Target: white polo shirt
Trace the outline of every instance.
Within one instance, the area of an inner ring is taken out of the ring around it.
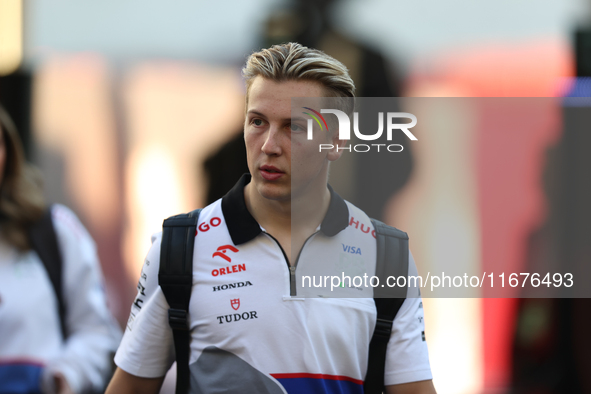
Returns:
[[[259,225],[246,209],[243,191],[250,178],[245,175],[226,196],[201,211],[195,243],[193,266],[193,284],[189,314],[191,337],[190,365],[191,375],[191,393],[211,393],[222,388],[229,392],[286,393],[362,393],[368,361],[368,349],[376,321],[376,310],[373,298],[357,298],[366,290],[350,286],[337,289],[344,298],[317,297],[327,288],[301,287],[302,274],[319,272],[345,271],[351,275],[364,270],[371,275],[375,270],[376,250],[371,221],[365,214],[332,191],[329,209],[318,231],[307,240],[292,270],[279,243]],[[142,377],[163,377],[174,361],[172,333],[168,323],[168,305],[158,283],[161,232],[152,236],[152,246],[146,258],[125,334],[115,358],[116,364],[128,373]],[[395,319],[388,348],[385,379],[386,385],[432,379],[424,335],[423,311],[420,296],[405,300]],[[409,257],[409,273],[416,272],[414,261]]]

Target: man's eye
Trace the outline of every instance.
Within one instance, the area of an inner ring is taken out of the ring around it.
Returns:
[[[296,132],[305,130],[304,129],[304,128],[297,124],[291,123],[290,126],[290,130]]]
[[[265,123],[264,122],[263,120],[258,118],[254,118],[251,122],[253,125],[257,126],[261,126]]]

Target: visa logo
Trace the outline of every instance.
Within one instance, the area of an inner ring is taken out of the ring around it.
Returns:
[[[354,254],[362,255],[361,250],[360,248],[343,244],[342,243],[343,251],[347,253]]]

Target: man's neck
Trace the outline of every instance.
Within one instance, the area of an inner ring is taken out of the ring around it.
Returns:
[[[297,228],[309,228],[316,229],[326,215],[330,201],[330,192],[326,186],[309,191],[303,195],[295,197],[289,200],[272,200],[261,197],[251,182],[245,188],[244,196],[247,208],[256,221],[265,229],[281,229],[282,232]]]
[[[244,196],[247,208],[256,221],[270,234],[278,240],[293,263],[303,244],[308,237],[315,232],[327,213],[331,197],[327,186],[315,188],[301,196],[295,197],[290,200],[284,201],[271,200],[263,198],[251,182],[245,188]]]
[[[284,229],[288,231],[291,227],[291,201],[279,201],[266,199],[259,195],[255,187],[251,182],[245,188],[244,196],[247,208],[251,214],[260,225],[267,230],[274,229]]]
[[[314,192],[309,194],[304,197],[296,198],[292,198],[291,211],[291,225],[292,231],[304,232],[308,236],[313,233],[322,222],[327,213],[331,197],[327,186],[324,183],[323,187]]]
[[[273,235],[280,234],[289,236],[292,232],[312,234],[320,224],[326,215],[330,201],[330,192],[327,186],[314,188],[306,193],[299,196],[293,197],[289,200],[270,200],[262,197],[256,189],[253,183],[249,183],[244,190],[244,196],[247,208],[250,213],[261,226]]]

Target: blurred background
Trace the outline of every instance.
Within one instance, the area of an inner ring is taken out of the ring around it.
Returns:
[[[495,112],[485,105],[470,127],[439,127],[452,115],[465,120],[467,112],[456,106],[424,126],[440,132],[409,147],[386,163],[382,158],[343,160],[344,175],[332,174],[336,189],[373,216],[408,231],[419,271],[441,254],[491,265],[500,261],[522,267],[539,260],[582,265],[591,262],[591,157],[586,151],[591,142],[590,124],[591,62],[591,0],[448,1],[326,0],[174,1],[106,0],[99,2],[67,0],[0,0],[0,100],[15,120],[27,148],[28,157],[43,169],[48,201],[64,203],[75,210],[97,242],[111,308],[124,327],[145,253],[150,245],[150,235],[159,230],[164,217],[203,206],[223,195],[247,169],[241,133],[245,91],[239,71],[249,53],[271,44],[292,41],[318,47],[348,65],[361,97],[555,97],[532,111],[538,121],[516,129],[494,128]],[[588,299],[473,298],[469,299],[425,299],[427,334],[435,386],[440,393],[590,393],[591,307]],[[373,193],[360,174],[377,166],[392,168],[387,188]],[[353,173],[358,182],[346,180]]]

